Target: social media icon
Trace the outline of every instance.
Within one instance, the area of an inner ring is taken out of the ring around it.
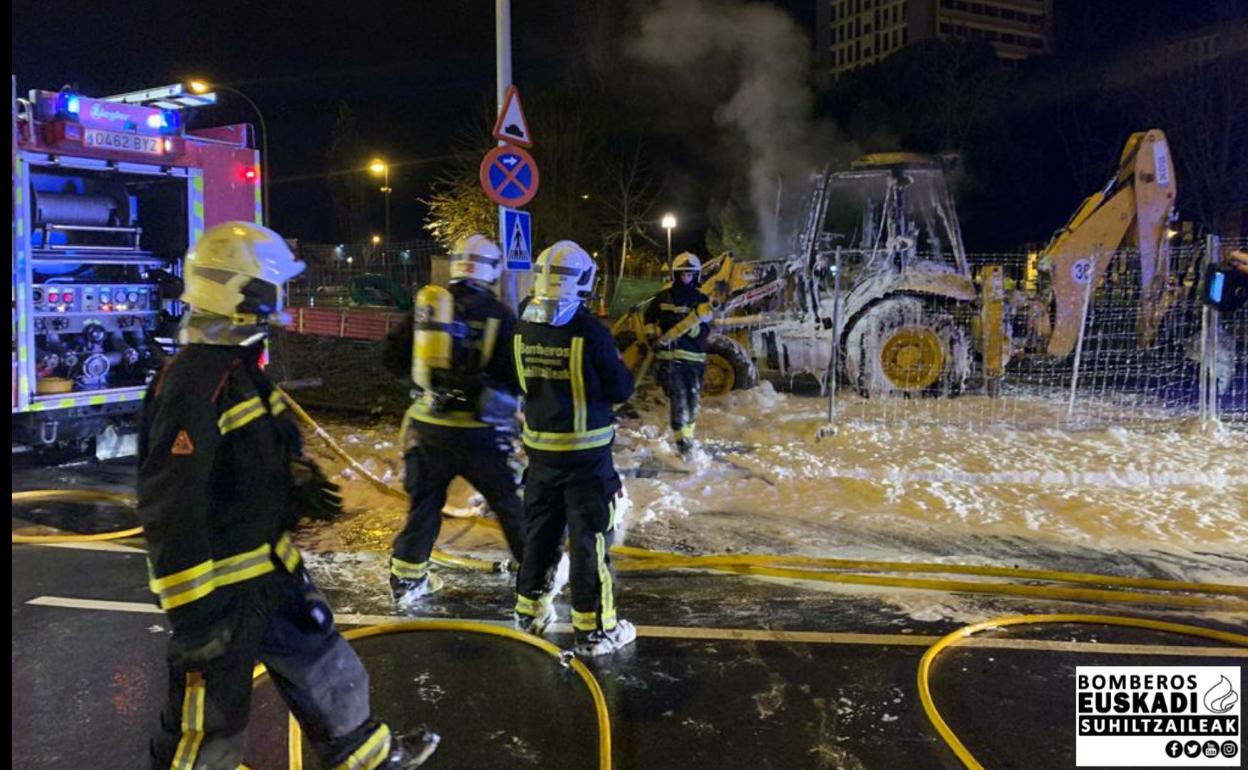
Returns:
[[[1201,752],[1201,746],[1200,742],[1193,740],[1186,742],[1184,749],[1185,755],[1189,758],[1195,758],[1199,756]]]
[[[1207,758],[1215,758],[1219,756],[1220,749],[1218,743],[1213,740],[1207,740],[1203,746],[1203,755]]]
[[[1173,758],[1177,758],[1181,756],[1183,752],[1183,746],[1181,742],[1176,740],[1170,740],[1166,746],[1166,752],[1169,757]]]
[[[1221,749],[1223,756],[1229,758],[1236,756],[1238,753],[1238,745],[1233,741],[1227,741],[1223,742]]]

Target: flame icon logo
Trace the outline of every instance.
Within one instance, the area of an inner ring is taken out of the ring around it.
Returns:
[[[1218,683],[1213,686],[1205,693],[1203,701],[1206,708],[1211,712],[1217,714],[1226,714],[1238,701],[1238,694],[1227,677],[1223,675]]]

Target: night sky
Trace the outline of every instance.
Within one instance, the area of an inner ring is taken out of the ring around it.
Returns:
[[[420,159],[445,155],[452,137],[474,123],[495,92],[493,1],[367,3],[319,2],[116,2],[17,2],[12,9],[13,73],[17,75],[19,94],[33,88],[53,89],[72,83],[85,95],[100,96],[198,77],[231,85],[248,94],[264,111],[269,133],[273,224],[280,230],[318,241],[335,236],[325,181],[326,154],[338,102],[345,100],[355,109],[361,134],[392,163],[394,239],[421,238],[418,197],[425,195],[436,166]],[[515,2],[513,12],[514,80],[535,85],[556,76],[562,63],[558,48],[572,42],[560,38],[561,4]],[[217,107],[198,111],[193,124],[255,122],[250,109],[235,97],[221,93]],[[377,223],[381,226],[381,193],[377,193]]]
[[[31,88],[55,89],[70,83],[86,95],[100,96],[199,77],[242,89],[264,109],[269,131],[273,225],[287,236],[326,242],[338,237],[326,186],[327,150],[338,104],[345,100],[355,111],[364,140],[392,163],[394,240],[424,238],[421,203],[455,139],[479,124],[484,109],[492,108],[495,90],[493,4],[491,0],[376,2],[137,2],[133,0],[106,2],[19,0],[12,7],[12,68],[21,94]],[[1203,6],[1224,0],[1058,0],[1059,52],[1072,46],[1126,46],[1143,37],[1203,23]],[[571,19],[576,2],[513,0],[514,80],[522,91],[557,84],[577,57],[578,40]],[[199,111],[191,125],[254,121],[248,106],[224,93],[219,106]],[[1061,26],[1076,23],[1080,13],[1102,14],[1114,23],[1100,26],[1097,40],[1082,40]],[[773,2],[791,14],[813,39],[815,2]],[[1143,4],[1161,10],[1167,24],[1139,28]],[[378,191],[370,219],[382,228],[382,196]],[[1070,191],[1060,191],[1061,208],[1074,209]],[[649,3],[627,2],[640,13]]]

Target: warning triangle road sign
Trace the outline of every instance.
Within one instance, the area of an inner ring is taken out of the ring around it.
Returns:
[[[504,97],[503,105],[493,129],[492,136],[497,140],[527,148],[532,146],[533,142],[521,104],[518,92],[514,85],[508,87]]]

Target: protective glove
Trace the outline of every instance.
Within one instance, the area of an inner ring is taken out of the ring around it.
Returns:
[[[343,512],[342,499],[339,485],[329,480],[315,462],[302,458],[296,458],[291,461],[292,490],[291,499],[294,514],[298,517],[306,517],[323,521],[332,521]]]
[[[218,620],[204,627],[187,629],[175,628],[175,632],[170,642],[169,652],[172,657],[185,663],[196,664],[207,663],[225,656],[233,637],[233,629],[232,622]]]

